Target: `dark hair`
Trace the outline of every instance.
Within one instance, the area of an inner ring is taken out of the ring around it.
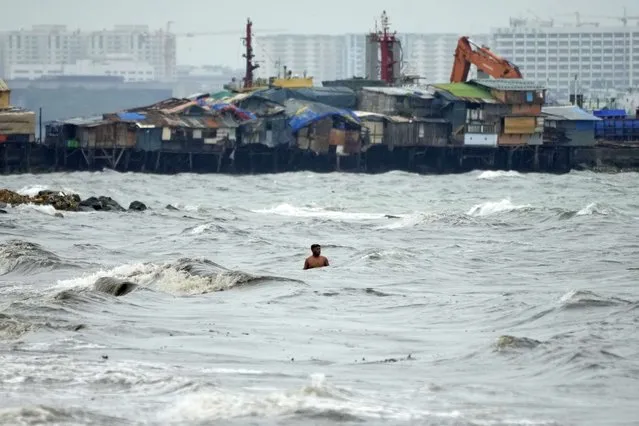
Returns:
[[[316,248],[320,248],[320,245],[318,244],[312,244],[311,246],[311,250],[315,249]]]

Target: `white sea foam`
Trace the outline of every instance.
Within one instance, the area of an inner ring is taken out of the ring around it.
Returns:
[[[530,208],[532,207],[529,205],[515,205],[509,199],[504,199],[498,202],[485,202],[474,206],[465,214],[476,217],[487,216],[493,215],[505,212],[510,212]]]
[[[381,405],[376,401],[351,396],[349,392],[345,392],[328,385],[323,374],[313,374],[310,384],[299,389],[290,391],[251,392],[245,388],[243,392],[232,392],[228,390],[211,390],[187,395],[179,399],[176,404],[160,415],[160,421],[200,423],[247,417],[268,418],[294,415],[298,416],[311,415],[316,418],[325,415],[329,417],[337,415],[342,416],[350,416],[364,420],[371,419],[400,420],[407,421],[432,417],[458,418],[462,415],[458,411],[442,412],[433,412]],[[302,418],[299,423],[306,423]]]
[[[104,269],[72,279],[58,281],[56,289],[59,290],[92,288],[96,280],[102,277],[111,277],[129,281],[143,287],[147,287],[178,296],[203,294],[232,288],[246,280],[249,275],[241,272],[224,270],[210,275],[192,275],[185,271],[179,270],[172,264],[135,263],[122,265],[109,269]]]
[[[29,210],[48,215],[53,216],[60,212],[56,210],[53,206],[49,205],[38,205],[30,203],[28,204],[23,204],[16,207],[19,210]]]
[[[577,212],[577,216],[589,216],[597,214],[602,215],[607,215],[610,213],[609,209],[603,207],[596,203],[591,203]]]
[[[321,218],[332,220],[345,221],[360,221],[384,219],[387,215],[384,213],[374,213],[352,212],[330,210],[325,208],[305,207],[298,207],[285,203],[272,208],[253,210],[254,213],[267,214],[271,214],[294,217]]]
[[[477,179],[482,180],[493,180],[501,178],[511,178],[524,177],[521,173],[514,171],[485,171],[477,176]]]

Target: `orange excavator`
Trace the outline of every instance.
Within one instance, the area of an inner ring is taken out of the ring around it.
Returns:
[[[459,39],[457,47],[455,51],[455,58],[450,80],[453,83],[466,81],[470,70],[470,65],[475,65],[479,71],[482,71],[494,78],[523,78],[523,77],[518,67],[507,60],[493,53],[486,47],[477,45],[468,38],[464,36]]]

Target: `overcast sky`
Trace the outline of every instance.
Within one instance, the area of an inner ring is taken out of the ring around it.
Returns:
[[[246,19],[249,15],[254,23],[254,32],[259,39],[260,30],[282,30],[288,33],[321,33],[326,34],[363,33],[372,29],[377,18],[385,8],[390,17],[392,27],[399,32],[417,32],[488,33],[491,28],[508,26],[509,17],[541,18],[574,23],[576,10],[580,12],[582,21],[598,20],[604,25],[621,25],[621,21],[596,18],[602,16],[622,16],[625,5],[629,16],[639,16],[639,2],[635,0],[623,0],[610,3],[592,0],[538,0],[534,1],[476,0],[350,0],[324,0],[318,1],[296,0],[242,0],[236,1],[212,0],[0,0],[2,12],[0,30],[27,28],[34,24],[65,24],[74,29],[97,30],[119,24],[146,24],[154,28],[165,27],[168,21],[173,21],[172,30],[177,33],[193,32],[234,31],[238,34],[178,39],[178,63],[241,65],[242,45],[240,39]],[[636,26],[639,20],[633,20],[628,24]]]

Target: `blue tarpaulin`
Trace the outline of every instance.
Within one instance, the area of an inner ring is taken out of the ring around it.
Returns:
[[[130,121],[134,122],[139,121],[146,119],[146,115],[144,114],[133,112],[121,112],[116,114],[121,121]]]
[[[286,109],[286,114],[289,118],[289,125],[294,133],[310,124],[328,117],[336,118],[348,124],[359,125],[361,121],[352,111],[345,109],[337,108],[327,105],[315,102],[307,102],[294,99],[290,99],[284,102]]]

